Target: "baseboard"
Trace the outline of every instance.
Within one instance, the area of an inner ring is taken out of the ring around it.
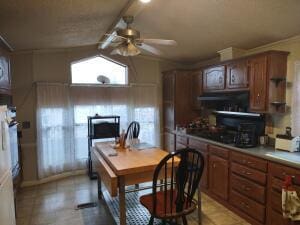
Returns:
[[[85,170],[78,170],[70,172],[67,172],[49,177],[43,179],[30,181],[24,181],[21,183],[21,187],[28,187],[43,184],[54,181],[65,178],[73,176],[87,174],[87,170],[83,169]]]

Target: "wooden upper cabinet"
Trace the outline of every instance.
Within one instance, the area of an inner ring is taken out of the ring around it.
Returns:
[[[233,89],[248,90],[249,85],[247,84],[249,83],[248,80],[247,65],[247,61],[245,60],[240,60],[242,61],[233,62],[227,65],[227,71],[226,75],[227,75],[226,79],[227,81],[226,85],[226,89]]]
[[[173,73],[169,72],[168,72],[164,74],[163,79],[163,101],[173,102],[174,101],[175,87],[175,77]]]
[[[217,66],[215,67],[211,67],[204,70],[203,75],[203,91],[206,92],[216,91],[220,91],[225,89],[225,66]]]
[[[203,91],[202,86],[203,83],[202,76],[203,78],[201,69],[196,71],[194,71],[191,73],[192,77],[192,94],[191,92],[192,100],[192,107],[196,110],[200,110],[201,108],[201,103],[198,99],[198,97],[202,95]]]
[[[192,97],[193,77],[191,71],[179,70],[168,71],[163,73],[163,126],[166,131],[173,131],[178,123],[180,125],[185,125],[188,123],[198,115],[193,109],[192,104]]]
[[[248,60],[250,83],[250,111],[257,111],[262,112],[267,111],[267,106],[268,88],[267,90],[268,84],[267,63],[267,57],[266,55],[262,55]]]

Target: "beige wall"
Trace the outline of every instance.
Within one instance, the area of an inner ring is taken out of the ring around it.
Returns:
[[[84,47],[82,48],[77,48],[53,51],[41,51],[18,53],[12,54],[12,84],[13,100],[18,110],[18,118],[20,122],[25,121],[31,121],[31,129],[23,130],[23,136],[22,141],[24,180],[27,181],[37,180],[36,135],[36,100],[34,83],[39,81],[44,82],[62,82],[67,83],[70,79],[70,63],[77,60],[99,54],[99,51],[93,47]],[[127,58],[122,58],[116,57],[115,59],[126,64],[132,69],[134,65],[138,74],[135,74],[133,70],[129,70],[129,78],[130,82],[141,83],[154,83],[158,85],[158,90],[162,89],[161,84],[161,71],[177,68],[197,68],[204,65],[214,63],[219,60],[215,59],[203,61],[193,65],[185,66],[181,64],[168,62],[147,57],[134,57],[132,61]],[[300,61],[300,36],[289,39],[250,50],[246,53],[249,54],[270,50],[278,50],[289,51],[288,62],[288,74],[287,78],[289,83],[287,90],[287,104],[290,108],[292,99],[292,83],[294,75],[294,65],[296,61]],[[291,125],[291,115],[289,111],[283,115],[273,115],[274,127],[274,132],[273,136],[278,133],[284,132],[285,127]],[[161,96],[161,90],[159,96],[159,102],[160,110],[162,107]]]
[[[24,181],[32,181],[37,179],[37,163],[36,140],[36,97],[35,82],[54,82],[69,83],[71,75],[70,72],[70,62],[99,54],[99,51],[94,47],[77,48],[60,50],[25,52],[13,53],[11,62],[12,66],[12,85],[13,101],[17,108],[18,118],[19,122],[30,121],[31,125],[30,129],[22,129],[23,136],[21,141],[22,145],[22,150]],[[161,71],[181,67],[182,65],[155,59],[148,57],[135,57],[130,60],[127,58],[114,56],[114,59],[119,61],[129,66],[129,82],[134,83],[148,83],[157,84],[158,90],[162,90],[161,83]],[[160,110],[161,108],[161,91],[159,91],[158,99]]]

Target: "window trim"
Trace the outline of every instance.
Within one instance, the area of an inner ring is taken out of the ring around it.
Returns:
[[[85,86],[110,87],[125,87],[129,86],[128,71],[128,65],[125,64],[108,57],[102,54],[98,54],[93,56],[88,57],[73,61],[70,64],[70,85],[73,86]],[[100,57],[105,59],[109,61],[119,65],[125,67],[125,84],[110,84],[92,83],[73,83],[72,80],[72,65],[78,63],[89,60],[89,59],[98,58],[96,57]]]

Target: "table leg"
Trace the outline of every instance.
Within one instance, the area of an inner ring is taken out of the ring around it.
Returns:
[[[98,191],[98,198],[99,200],[102,199],[102,188],[101,181],[102,183],[101,178],[99,173],[97,177]]]
[[[120,176],[119,179],[119,202],[120,218],[120,225],[126,225],[126,209],[125,192],[125,181],[124,176]]]
[[[201,225],[202,223],[202,214],[201,199],[202,201],[201,196],[201,189],[199,185],[198,190],[198,224]]]

